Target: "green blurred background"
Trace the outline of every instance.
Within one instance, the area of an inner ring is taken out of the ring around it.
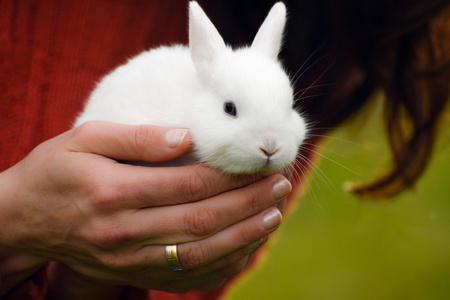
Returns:
[[[404,193],[389,202],[374,202],[362,201],[342,191],[342,185],[348,181],[364,181],[382,173],[389,161],[381,114],[380,99],[375,99],[365,111],[333,132],[323,145],[323,158],[317,163],[319,170],[309,180],[309,189],[290,213],[284,218],[282,226],[271,239],[263,262],[243,278],[232,290],[227,300],[251,299],[450,299],[450,154],[449,113],[445,115],[438,145],[429,168],[415,189]]]

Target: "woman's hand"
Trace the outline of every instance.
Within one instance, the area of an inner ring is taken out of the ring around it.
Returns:
[[[243,269],[249,256],[281,222],[281,215],[276,206],[281,206],[291,187],[282,175],[274,175],[255,182],[255,178],[228,176],[208,167],[200,165],[168,168],[134,166],[118,163],[117,160],[155,162],[169,161],[186,153],[191,147],[190,135],[184,130],[150,126],[131,126],[100,122],[90,122],[43,143],[37,147],[20,163],[0,175],[0,191],[2,195],[0,207],[0,273],[4,282],[0,288],[0,295],[38,268],[51,261],[60,261],[83,277],[114,285],[130,285],[150,289],[159,289],[172,292],[211,288]],[[168,244],[178,244],[178,256],[184,272],[174,272],[168,268],[164,248]],[[68,290],[71,281],[66,281]]]

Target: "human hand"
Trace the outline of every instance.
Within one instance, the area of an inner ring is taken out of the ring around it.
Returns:
[[[290,186],[280,174],[252,183],[255,178],[231,177],[202,165],[171,168],[151,168],[120,164],[116,160],[159,162],[173,159],[187,152],[191,146],[188,133],[182,142],[173,140],[167,145],[165,137],[168,129],[154,126],[130,126],[99,122],[92,122],[67,132],[38,146],[20,163],[2,174],[2,191],[6,191],[6,197],[2,199],[2,230],[0,242],[14,253],[26,253],[31,259],[27,263],[37,265],[57,260],[84,276],[111,284],[135,286],[176,292],[214,287],[224,279],[242,270],[249,255],[281,222],[281,216],[275,206],[290,192]],[[178,255],[185,272],[172,272],[167,265],[164,249],[165,244],[179,244]],[[274,194],[271,189],[278,181],[284,183]],[[175,131],[175,137],[181,137],[180,131]]]

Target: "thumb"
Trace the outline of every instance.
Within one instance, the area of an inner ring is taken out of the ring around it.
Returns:
[[[152,125],[128,125],[98,121],[87,122],[71,130],[72,137],[69,151],[78,152],[91,153],[118,160],[151,162],[155,163],[173,160],[187,153],[193,144],[188,129],[156,126]]]

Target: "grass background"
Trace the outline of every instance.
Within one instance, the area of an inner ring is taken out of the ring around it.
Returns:
[[[347,181],[359,181],[373,178],[384,170],[389,161],[389,155],[381,121],[381,109],[376,100],[366,111],[333,132],[323,145],[323,158],[317,163],[319,170],[309,180],[309,188],[283,222],[282,226],[271,239],[263,262],[243,278],[233,289],[227,299],[231,300],[246,299],[435,299],[450,299],[450,151],[449,114],[445,116],[439,142],[429,168],[415,189],[404,193],[388,202],[371,202],[363,201],[343,192],[342,185]]]

